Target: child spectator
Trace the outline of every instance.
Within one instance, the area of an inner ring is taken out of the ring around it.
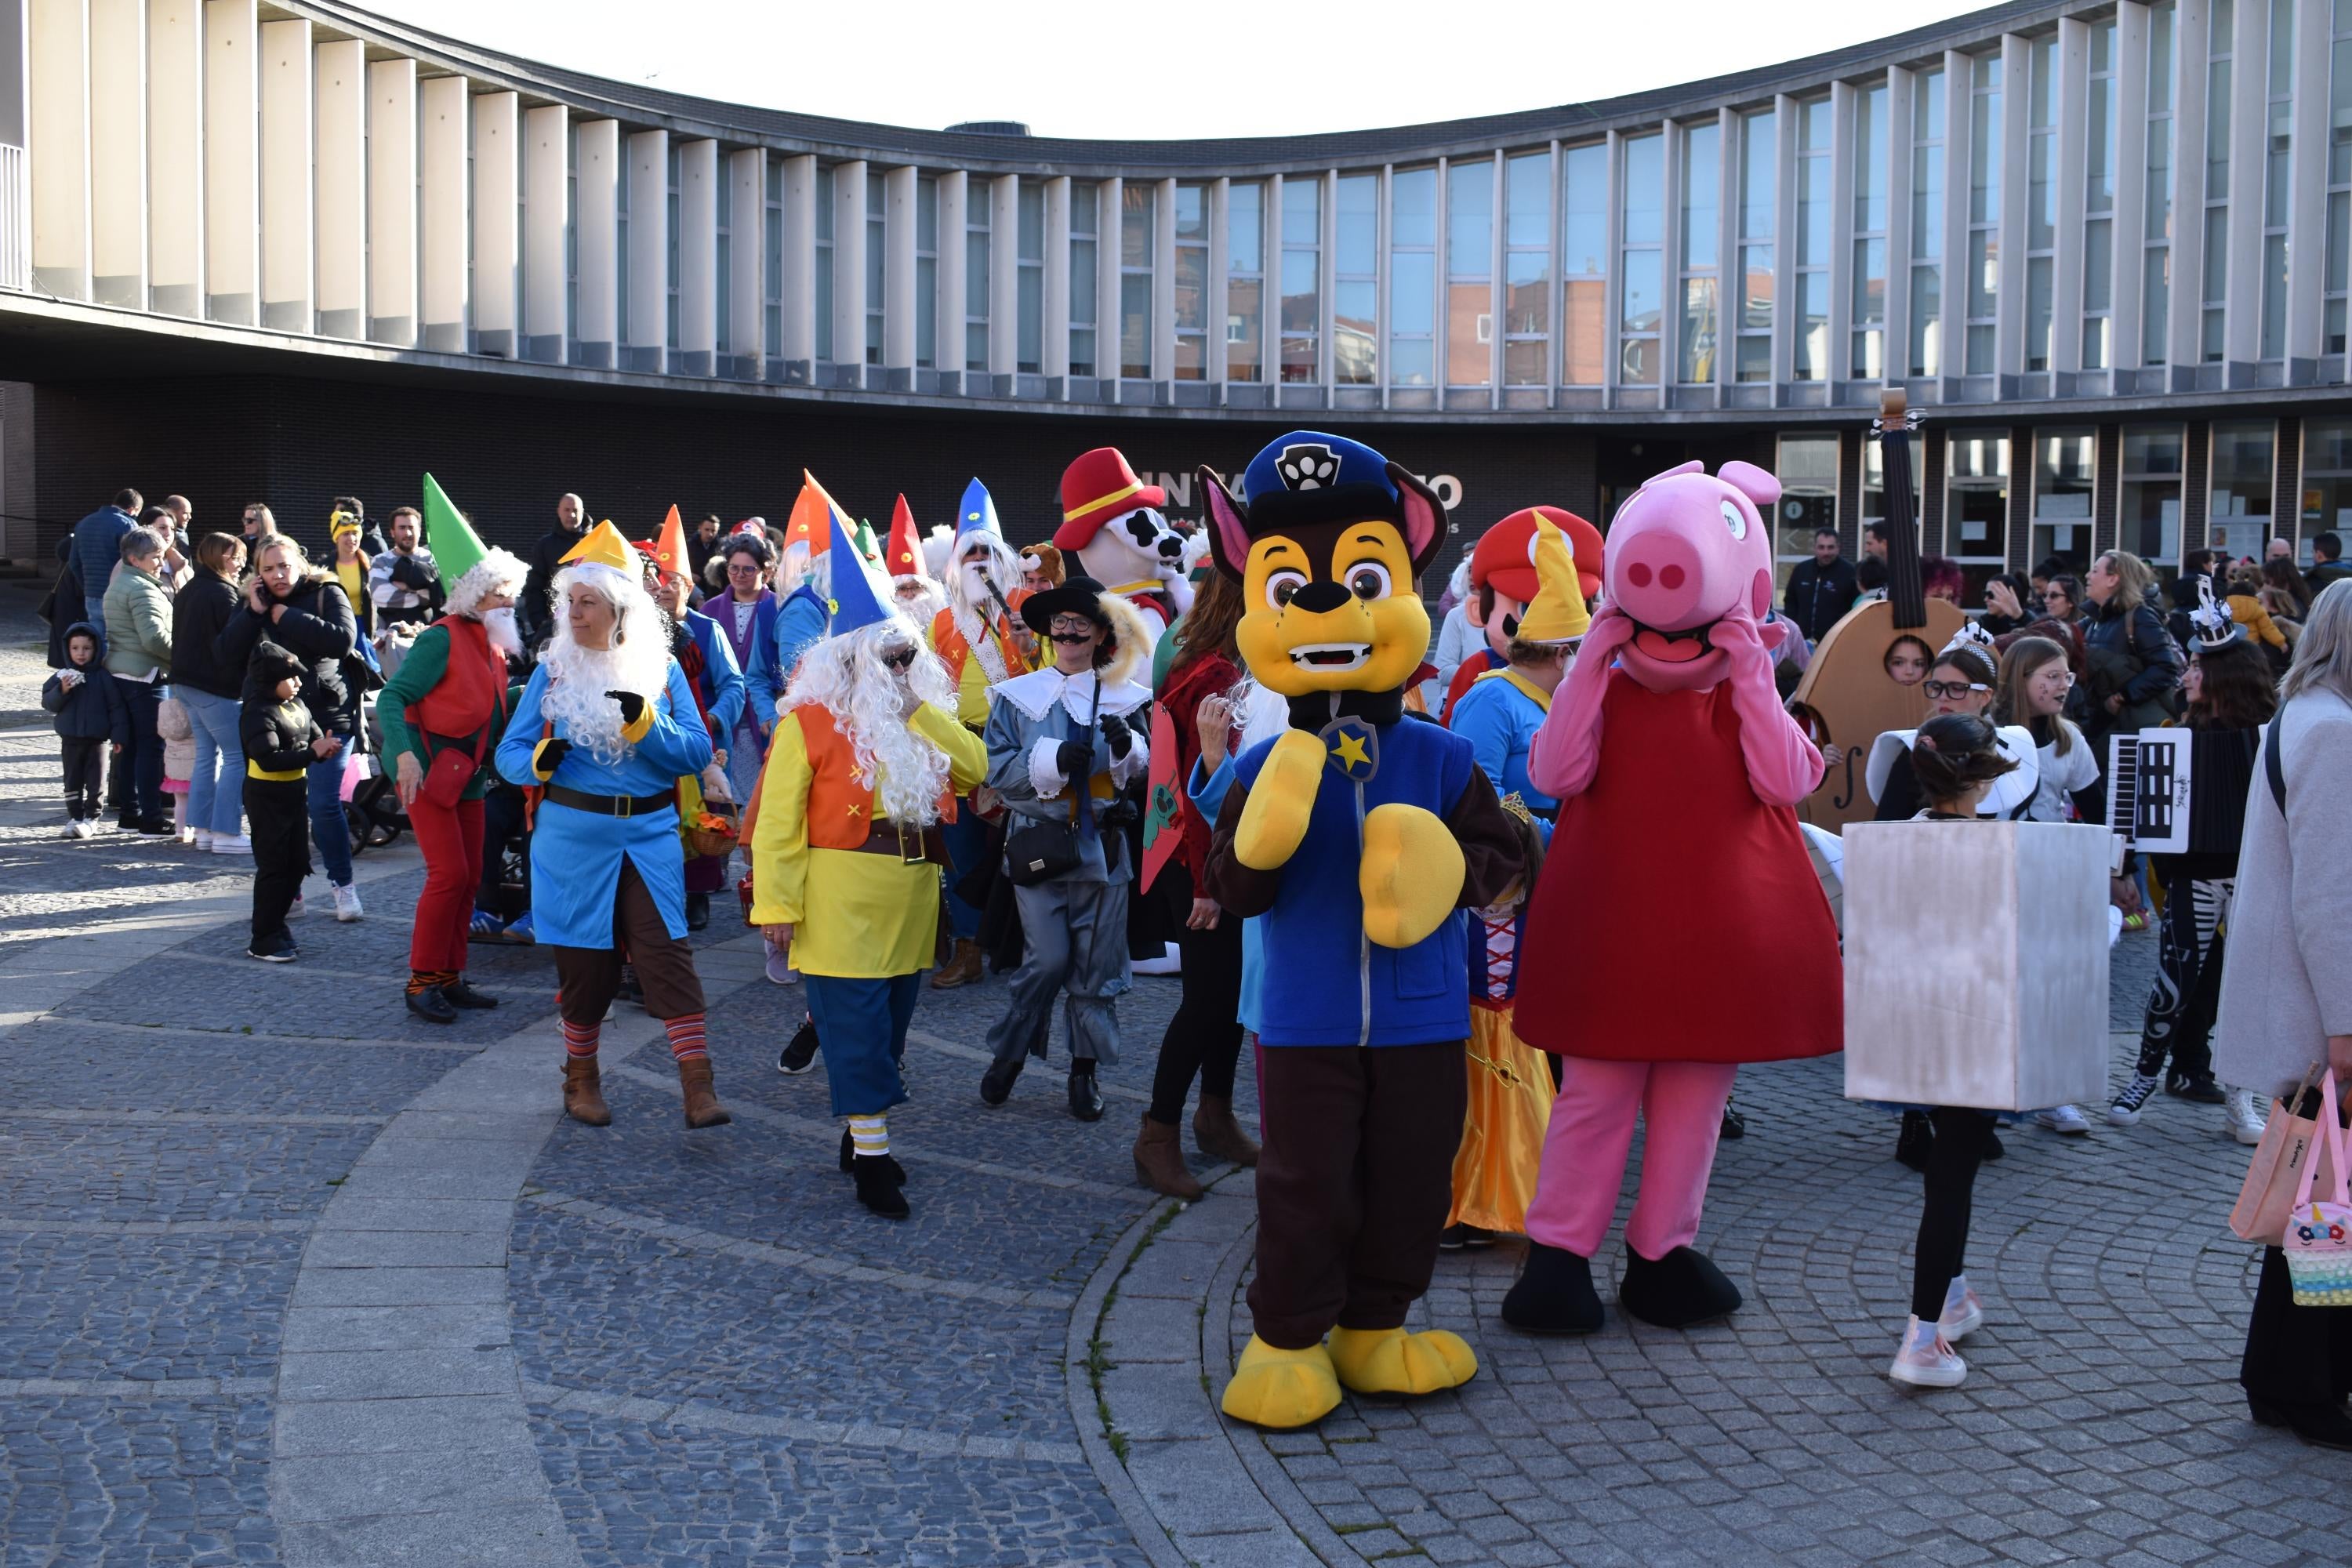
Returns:
[[[310,872],[307,769],[314,760],[332,754],[338,742],[321,729],[298,694],[307,666],[287,649],[266,640],[256,645],[242,700],[239,735],[247,760],[244,801],[256,867],[248,956],[268,963],[289,963],[299,957],[285,920]]]
[[[54,730],[60,738],[63,755],[64,794],[69,819],[62,837],[78,839],[92,837],[100,807],[103,759],[110,742],[120,761],[132,737],[130,713],[122,694],[100,661],[99,631],[87,621],[69,626],[64,640],[68,664],[47,678],[42,691],[42,708],[55,715]]]
[[[194,829],[188,820],[189,796],[194,770],[195,746],[193,724],[186,707],[174,695],[163,697],[159,706],[157,726],[163,751],[163,791],[173,805],[173,834],[178,844],[194,845]]]

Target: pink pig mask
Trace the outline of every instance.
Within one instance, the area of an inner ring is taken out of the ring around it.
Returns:
[[[1600,759],[1602,690],[1612,668],[1654,692],[1703,691],[1730,679],[1750,784],[1768,804],[1793,805],[1819,784],[1822,763],[1818,751],[1780,705],[1770,675],[1770,654],[1788,632],[1769,618],[1773,585],[1768,513],[1781,495],[1776,477],[1750,464],[1731,461],[1711,478],[1696,460],[1653,478],[1618,510],[1607,539],[1603,598],[1573,669],[1530,748],[1529,776],[1544,792],[1566,798],[1589,787]]]

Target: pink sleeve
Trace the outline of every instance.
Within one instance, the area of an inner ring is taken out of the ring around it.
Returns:
[[[1759,649],[1747,657],[1736,657],[1731,677],[1733,708],[1739,721],[1741,745],[1752,791],[1767,805],[1793,806],[1817,789],[1824,773],[1823,757],[1808,734],[1781,704],[1771,674],[1770,659]]]
[[[1564,800],[1588,789],[1597,770],[1605,687],[1614,662],[1615,650],[1632,635],[1631,623],[1605,609],[1597,620],[1530,745],[1528,776],[1538,790]]]

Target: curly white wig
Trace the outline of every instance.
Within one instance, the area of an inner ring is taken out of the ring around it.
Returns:
[[[542,717],[563,725],[566,738],[607,765],[617,764],[627,753],[618,704],[606,694],[614,690],[630,690],[652,703],[666,688],[670,662],[669,619],[644,588],[638,575],[584,561],[563,569],[554,577],[555,633],[541,661],[550,679],[542,702]],[[585,587],[605,600],[616,612],[612,645],[604,649],[586,649],[574,641],[562,604],[574,587]]]
[[[475,616],[480,602],[492,594],[519,594],[529,576],[528,564],[503,549],[493,548],[448,587],[445,607],[447,614]]]
[[[803,655],[778,709],[780,715],[806,705],[824,709],[850,742],[857,782],[875,790],[881,815],[908,826],[928,826],[939,820],[939,802],[950,784],[949,761],[944,752],[911,729],[901,710],[904,693],[954,715],[956,693],[945,668],[908,619],[895,614],[883,621],[818,642]],[[885,660],[886,657],[909,649],[914,656],[902,679]]]

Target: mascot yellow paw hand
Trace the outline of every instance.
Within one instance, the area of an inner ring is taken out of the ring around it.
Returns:
[[[1279,1351],[1254,1335],[1244,1349],[1221,1402],[1226,1415],[1265,1428],[1291,1429],[1312,1425],[1335,1407],[1342,1397],[1330,1356],[1320,1344],[1300,1351]]]
[[[1243,865],[1254,870],[1272,870],[1286,865],[1296,852],[1307,829],[1326,757],[1320,740],[1302,731],[1289,730],[1276,742],[1249,792],[1234,836],[1234,853]]]
[[[1375,807],[1366,817],[1360,878],[1365,928],[1371,942],[1392,950],[1410,947],[1433,934],[1456,907],[1467,868],[1459,845],[1440,818],[1426,809],[1400,803]]]
[[[1403,1329],[1356,1330],[1335,1329],[1329,1338],[1330,1359],[1339,1379],[1347,1388],[1363,1394],[1418,1395],[1459,1386],[1475,1377],[1478,1366],[1474,1352],[1458,1335],[1442,1330],[1408,1334]]]

